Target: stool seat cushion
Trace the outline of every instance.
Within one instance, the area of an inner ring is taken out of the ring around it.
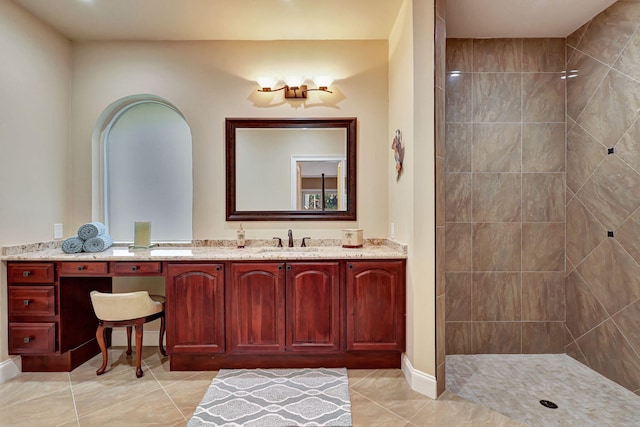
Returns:
[[[97,318],[104,321],[122,321],[140,318],[152,315],[164,311],[163,303],[155,301],[150,297],[148,291],[139,291],[123,293],[103,293],[93,290],[90,294],[91,301]]]

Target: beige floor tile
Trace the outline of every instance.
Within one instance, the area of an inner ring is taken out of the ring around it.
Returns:
[[[0,426],[22,427],[45,426],[53,426],[67,423],[77,425],[77,416],[75,411],[73,397],[69,386],[66,389],[3,407],[0,411]]]
[[[217,372],[193,372],[194,376],[181,380],[177,380],[169,383],[162,387],[177,406],[185,418],[189,419],[192,415],[211,383]]]
[[[376,369],[350,369],[347,371],[348,377],[349,387],[352,387],[358,383],[359,381],[376,372]]]
[[[401,417],[409,419],[428,403],[431,399],[419,393],[412,390],[407,383],[402,373],[399,369],[380,369],[357,382],[351,389],[357,392]]]
[[[0,384],[0,408],[20,402],[44,396],[53,393],[62,391],[70,387],[69,375],[65,372],[61,373],[23,373],[12,379],[4,383]]]
[[[170,426],[180,423],[186,423],[186,420],[172,401],[163,390],[159,389],[140,396],[134,397],[113,406],[105,407],[105,399],[96,402],[96,404],[102,408],[85,416],[80,416],[80,426],[155,426]]]
[[[358,392],[351,391],[350,395],[351,399],[352,423],[354,427],[382,427],[401,426],[405,425],[408,421],[386,409],[378,404],[370,400]]]

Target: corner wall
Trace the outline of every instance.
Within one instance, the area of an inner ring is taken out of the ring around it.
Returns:
[[[568,75],[567,84],[567,230],[566,325],[570,338],[566,353],[640,396],[640,144],[640,2],[618,1],[567,38]]]

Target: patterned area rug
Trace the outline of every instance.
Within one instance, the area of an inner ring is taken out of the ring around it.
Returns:
[[[350,398],[346,368],[328,369],[319,369],[242,369],[238,370],[222,369],[214,379],[188,423],[188,427],[205,426],[250,426],[254,427],[289,426],[352,426]]]

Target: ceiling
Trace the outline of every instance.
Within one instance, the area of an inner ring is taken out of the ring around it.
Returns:
[[[295,40],[388,39],[403,0],[54,0],[11,0],[73,40]],[[616,0],[448,0],[447,13],[447,37],[565,37]]]

